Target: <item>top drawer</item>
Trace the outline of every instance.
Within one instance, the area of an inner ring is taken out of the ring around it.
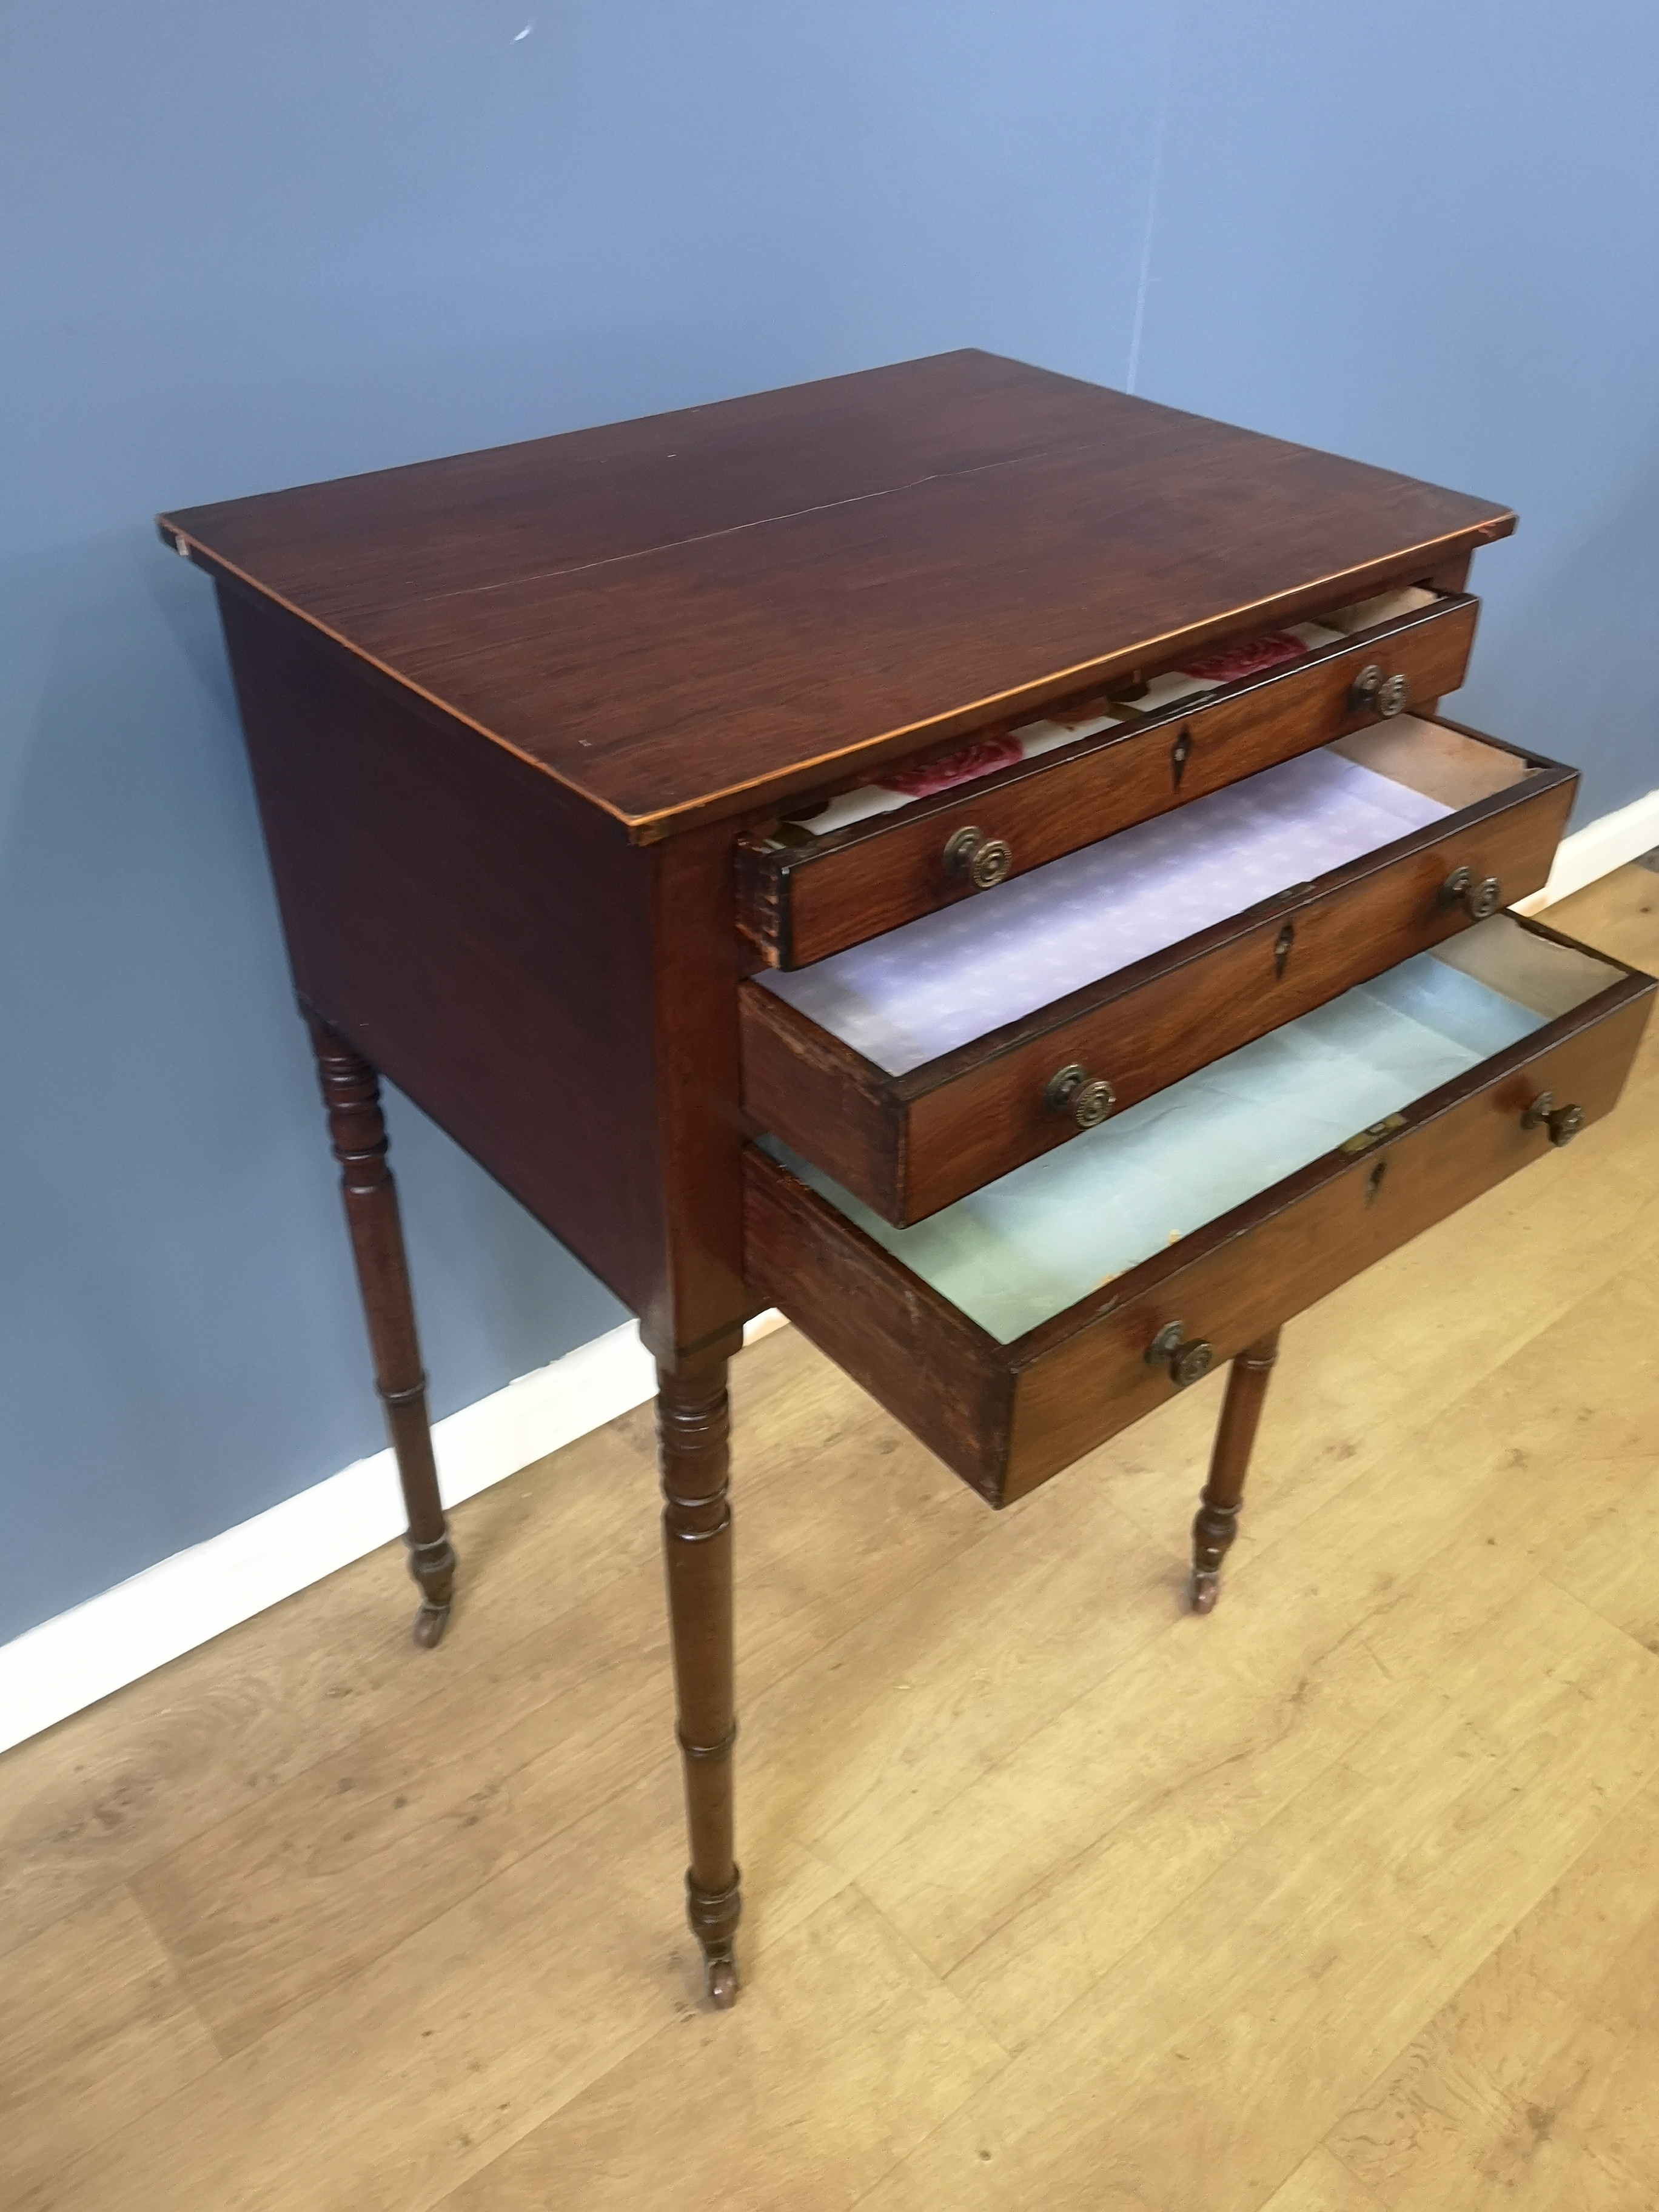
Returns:
[[[1410,706],[1420,713],[1463,681],[1479,603],[1467,593],[1441,593],[1395,618],[1334,637],[1288,663],[1158,705],[1168,680],[1152,685],[1141,709],[1101,697],[1088,735],[1046,742],[1042,755],[822,833],[786,823],[775,837],[745,836],[738,842],[738,927],[769,966],[787,969],[810,963],[973,894],[975,854],[987,883],[1001,881]],[[1000,847],[985,867],[984,848]]]

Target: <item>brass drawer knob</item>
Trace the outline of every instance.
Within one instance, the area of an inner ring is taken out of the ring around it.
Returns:
[[[1373,663],[1362,668],[1353,680],[1349,691],[1349,706],[1352,713],[1373,712],[1386,719],[1403,712],[1409,700],[1409,683],[1407,676],[1400,672],[1386,677],[1380,665]]]
[[[1494,876],[1476,880],[1470,867],[1462,866],[1453,870],[1443,885],[1438,897],[1443,907],[1461,906],[1473,921],[1483,921],[1497,911],[1502,902],[1501,884]]]
[[[1567,1145],[1585,1125],[1585,1116],[1582,1107],[1571,1103],[1557,1108],[1552,1092],[1546,1091],[1534,1098],[1522,1115],[1522,1127],[1528,1130],[1542,1127],[1547,1129],[1551,1144],[1558,1147]]]
[[[1164,1367],[1176,1389],[1185,1389],[1203,1377],[1214,1362],[1213,1346],[1206,1340],[1187,1340],[1183,1323],[1178,1321],[1167,1323],[1155,1336],[1144,1356],[1148,1367]]]
[[[1079,1128],[1085,1130],[1098,1126],[1111,1112],[1117,1103],[1114,1086],[1104,1079],[1090,1078],[1080,1065],[1072,1064],[1060,1069],[1046,1084],[1043,1097],[1045,1109],[1054,1114],[1070,1114]]]
[[[945,873],[954,879],[968,881],[975,889],[987,889],[1004,880],[1010,872],[1013,863],[1011,848],[1000,839],[988,838],[978,827],[968,826],[956,830],[946,841],[942,855]]]

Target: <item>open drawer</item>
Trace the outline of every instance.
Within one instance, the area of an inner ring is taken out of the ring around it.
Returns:
[[[1413,586],[1340,610],[1269,637],[1196,653],[1146,684],[1131,679],[1048,708],[1042,721],[990,725],[970,741],[898,766],[887,786],[867,786],[801,809],[768,835],[747,834],[737,845],[737,927],[765,964],[786,970],[818,960],[1410,706],[1425,712],[1462,683],[1479,605],[1471,595]],[[955,780],[929,793],[935,770]]]
[[[751,1145],[744,1154],[746,1272],[757,1298],[775,1304],[994,1505],[1018,1496],[1477,1194],[1566,1140],[1615,1103],[1650,1008],[1654,981],[1535,924],[1504,914],[1332,1001],[912,1229],[893,1230],[815,1169]]]
[[[739,986],[744,1108],[752,1119],[894,1224],[910,1224],[1204,1066],[1544,884],[1577,786],[1574,772],[1458,726],[1401,715],[1068,854],[968,906],[922,918],[801,971],[757,975]]]

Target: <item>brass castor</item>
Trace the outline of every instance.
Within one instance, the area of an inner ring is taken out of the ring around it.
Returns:
[[[1220,1587],[1219,1571],[1208,1571],[1194,1570],[1191,1578],[1190,1589],[1191,1611],[1199,1614],[1206,1614],[1213,1611],[1218,1600]]]
[[[703,1955],[706,1989],[710,2003],[715,2009],[728,2009],[735,2003],[740,1987],[740,1976],[735,1955],[734,1940],[741,1913],[741,1875],[734,1863],[730,1881],[718,1892],[701,1889],[689,1869],[686,1877],[687,1918]]]
[[[404,1539],[409,1556],[409,1570],[422,1594],[422,1601],[413,1627],[413,1640],[418,1648],[431,1649],[443,1638],[450,1614],[457,1565],[457,1557],[446,1531],[432,1540],[418,1543],[408,1536]]]
[[[437,1605],[423,1603],[418,1610],[413,1627],[413,1642],[420,1648],[430,1649],[437,1645],[443,1638],[451,1611],[449,1604]]]

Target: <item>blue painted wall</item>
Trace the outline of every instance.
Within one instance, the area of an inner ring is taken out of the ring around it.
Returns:
[[[1562,11],[1519,0],[1397,0],[1389,14],[1283,0],[1248,10],[1161,0],[843,0],[833,9],[746,0],[154,0],[145,8],[12,0],[0,28],[0,1461],[8,1566],[0,1581],[1,1638],[321,1478],[380,1441],[318,1111],[294,1013],[209,592],[151,536],[151,512],[706,399],[971,342],[1504,498],[1523,510],[1522,536],[1481,562],[1489,611],[1468,711],[1586,765],[1585,817],[1659,783],[1644,641],[1659,584],[1658,137],[1650,129],[1659,24],[1637,0]],[[615,1303],[414,1111],[397,1103],[393,1127],[439,1411],[449,1411],[615,1322]]]

